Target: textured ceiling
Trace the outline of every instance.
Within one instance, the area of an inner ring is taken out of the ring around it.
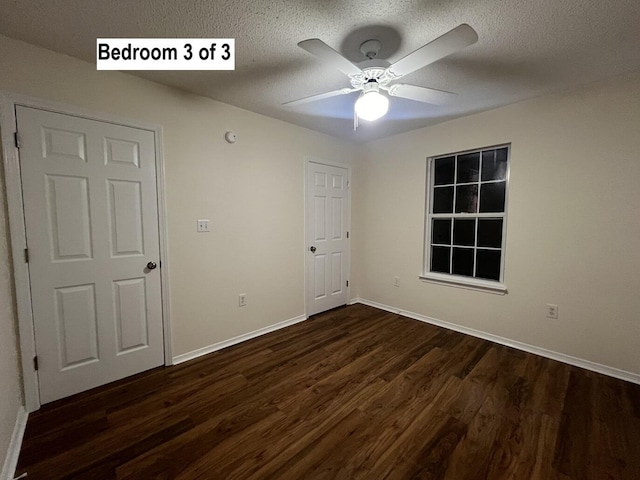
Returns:
[[[95,37],[236,37],[236,70],[232,72],[132,72],[142,77],[199,94],[255,112],[350,140],[365,141],[438,123],[445,120],[629,72],[640,72],[640,0],[305,0],[47,0],[0,0],[0,33],[95,63]],[[357,132],[353,131],[352,111],[357,94],[337,97],[290,109],[280,107],[283,102],[349,86],[347,77],[296,46],[300,40],[318,37],[355,62],[362,61],[358,48],[365,39],[376,38],[384,42],[379,57],[394,61],[462,23],[468,23],[479,33],[478,43],[405,77],[403,82],[459,93],[454,101],[438,107],[392,97],[389,115],[374,123],[362,122]]]

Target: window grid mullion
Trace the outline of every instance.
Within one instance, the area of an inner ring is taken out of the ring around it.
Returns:
[[[481,197],[480,192],[481,192],[483,161],[483,154],[481,151],[479,155],[478,184],[477,191],[476,214],[479,214],[481,211],[480,205]],[[476,278],[477,255],[478,241],[478,229],[479,219],[476,215],[475,220],[474,239],[473,262],[473,278]]]
[[[455,155],[454,160],[454,176],[453,180],[454,186],[454,194],[452,210],[453,215],[456,211],[457,198],[458,192],[457,181],[458,159],[458,155]],[[450,244],[451,242],[450,255],[449,270],[449,274],[453,274],[453,264],[454,242],[454,225],[455,221],[452,217],[451,222],[451,237]]]
[[[475,218],[474,233],[473,257],[473,264],[472,277],[475,278],[476,276],[476,267],[477,245],[477,238],[478,224],[478,220],[479,219]]]
[[[482,165],[483,157],[482,152],[480,152],[479,157],[479,165],[477,185],[477,196],[476,209],[476,213],[480,213],[481,211],[480,205],[481,197],[480,193],[481,191],[481,185]],[[475,276],[475,265],[474,267],[474,278]]]
[[[459,213],[455,214],[445,213],[430,214],[431,218],[437,219],[460,218],[472,219],[475,218],[495,218],[500,219],[504,218],[506,214],[503,212],[484,212],[482,213]]]
[[[502,249],[499,247],[489,247],[481,246],[483,247],[478,246],[478,247],[462,245],[455,245],[456,248],[463,248],[481,250],[495,251],[500,252]],[[431,244],[432,247],[454,247],[454,245],[448,244],[436,243]]]
[[[453,200],[452,213],[456,212],[457,197],[458,191],[457,180],[458,160],[458,156],[457,154],[454,158],[454,176],[453,180],[454,184],[454,196]]]
[[[450,224],[451,222],[450,233],[450,249],[449,274],[453,274],[453,254],[454,236],[453,238],[454,230],[454,219],[452,218]]]

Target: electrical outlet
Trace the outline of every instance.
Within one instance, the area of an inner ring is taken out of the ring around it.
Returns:
[[[246,305],[246,293],[244,293],[239,295],[239,307],[247,306]]]
[[[400,287],[400,277],[396,276],[394,278],[394,283],[393,283],[395,287]]]
[[[546,307],[546,317],[552,319],[558,319],[558,305],[551,304],[547,304]]]
[[[197,221],[197,232],[201,233],[204,232],[209,232],[209,224],[210,220],[208,219],[200,219],[198,220]]]

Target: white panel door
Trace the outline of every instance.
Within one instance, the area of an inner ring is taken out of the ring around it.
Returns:
[[[159,265],[159,245],[154,132],[24,107],[16,107],[18,130],[21,140],[20,155],[36,349],[39,363],[38,377],[41,403],[46,403],[164,364],[164,356],[160,272],[151,262]]]
[[[348,169],[314,162],[307,162],[306,195],[306,225],[307,255],[306,262],[307,314],[312,315],[346,304],[348,300],[348,292],[347,288],[349,263],[348,228],[349,214]]]

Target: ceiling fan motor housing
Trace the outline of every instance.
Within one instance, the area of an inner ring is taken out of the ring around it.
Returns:
[[[363,84],[362,89],[365,94],[372,91],[378,92],[379,90],[379,86],[378,82],[374,79],[370,79],[370,80]]]
[[[363,68],[361,74],[350,76],[351,85],[355,88],[364,90],[367,84],[375,83],[378,86],[384,88],[393,80],[387,73],[387,69],[383,67],[369,67],[367,68]]]

